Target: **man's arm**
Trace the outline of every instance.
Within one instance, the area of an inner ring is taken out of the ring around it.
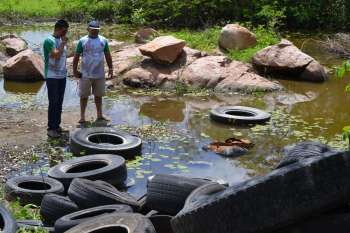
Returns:
[[[73,60],[73,73],[74,77],[78,78],[82,78],[79,76],[81,76],[79,72],[78,71],[78,67],[80,56],[83,52],[83,48],[82,43],[80,40],[77,45]]]
[[[62,37],[61,39],[62,41],[59,47],[60,48],[53,48],[53,49],[50,54],[50,57],[54,59],[60,59],[61,55],[63,54],[65,45],[67,44],[68,40],[66,37]]]
[[[105,58],[109,69],[108,74],[107,80],[108,79],[112,79],[113,77],[113,65],[112,58],[109,47],[108,41],[106,41],[104,49]]]
[[[73,74],[75,78],[80,78],[80,75],[78,71],[78,65],[80,57],[80,54],[76,53],[75,54],[73,60]]]

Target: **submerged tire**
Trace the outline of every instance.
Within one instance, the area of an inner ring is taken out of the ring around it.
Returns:
[[[4,206],[0,204],[0,232],[9,233],[16,233],[18,228],[17,224],[15,220],[10,213]]]
[[[19,177],[15,177],[10,179],[6,182],[5,189],[5,196],[6,200],[11,201],[15,201],[13,200],[19,199],[21,205],[31,204],[40,205],[45,194],[51,193],[58,194],[64,194],[64,188],[62,183],[54,179],[48,177],[36,176],[21,176]]]
[[[166,213],[172,215],[177,214],[183,207],[187,198],[193,190],[203,185],[211,182],[207,180],[197,179],[193,179],[185,177],[178,176],[165,174],[158,174],[149,179],[147,185],[147,189],[146,206],[151,209]]]
[[[138,233],[156,233],[156,232],[150,220],[139,214],[121,213],[119,214],[111,214],[95,218],[85,222],[65,232],[68,233],[81,233],[103,232]]]
[[[332,148],[326,145],[319,142],[307,141],[296,144],[295,146],[288,146],[284,148],[284,156],[280,163],[277,165],[276,169],[286,166],[301,160],[303,159],[320,156],[327,152],[334,151]]]
[[[264,123],[270,120],[271,116],[270,114],[264,111],[255,108],[240,106],[227,106],[223,107],[219,107],[211,110],[210,114],[210,118],[215,121],[218,122],[228,124],[259,124]]]
[[[85,128],[76,130],[71,136],[70,143],[70,148],[72,152],[75,156],[87,155],[96,154],[116,154],[124,157],[125,158],[131,158],[141,154],[142,142],[140,138],[136,137],[124,132],[108,127],[98,127],[94,128]]]
[[[55,233],[62,233],[84,222],[88,221],[97,217],[101,215],[115,213],[132,213],[133,211],[131,207],[126,205],[107,205],[105,206],[101,206],[87,209],[72,213],[64,216],[58,219],[55,223]]]
[[[75,212],[79,211],[79,207],[67,197],[54,194],[46,194],[43,199],[41,204],[40,213],[44,223],[49,225],[53,225],[57,219],[58,219],[65,215]]]
[[[121,185],[126,181],[127,177],[127,170],[126,166],[125,159],[120,156],[114,155],[101,154],[99,155],[92,155],[74,159],[66,161],[51,168],[48,172],[49,176],[62,182],[66,189],[67,190],[71,182],[75,178],[82,178],[92,180],[102,180],[107,182],[116,186]]]
[[[119,204],[123,204],[131,206],[134,210],[138,210],[140,207],[140,203],[134,197],[127,193],[118,191],[116,188],[106,185],[102,184],[100,181],[96,182],[84,179],[74,179],[69,188],[68,193],[69,198],[75,202],[82,209],[95,207],[105,205]]]

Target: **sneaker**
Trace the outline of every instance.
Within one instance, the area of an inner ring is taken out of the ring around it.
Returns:
[[[62,135],[57,131],[59,130],[48,130],[47,133],[48,137],[53,138],[58,138]]]

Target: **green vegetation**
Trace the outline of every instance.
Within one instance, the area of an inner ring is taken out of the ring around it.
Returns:
[[[205,0],[184,1],[170,0],[166,1],[162,0],[0,0],[0,11],[3,16],[12,18],[17,17],[25,18],[32,17],[46,17],[61,16],[66,17],[72,20],[81,20],[91,18],[95,18],[107,21],[112,21],[120,23],[163,26],[170,27],[185,27],[204,28],[214,25],[220,25],[229,22],[237,21],[242,22],[246,21],[253,22],[255,25],[264,24],[275,27],[276,26],[285,25],[289,28],[313,28],[317,27],[322,28],[326,27],[330,29],[339,28],[346,28],[349,24],[350,15],[346,13],[350,11],[350,2],[346,0],[311,0],[307,1],[301,0],[255,0],[251,1],[233,0],[213,0],[209,1]]]
[[[163,34],[171,34],[178,38],[182,39],[186,41],[189,47],[210,53],[214,53],[218,51],[218,41],[220,33],[221,27],[213,27],[203,30],[196,30],[184,29],[176,31],[164,31]],[[258,42],[256,46],[243,50],[237,50],[225,51],[227,56],[234,60],[238,60],[247,62],[251,60],[252,56],[258,51],[270,45],[275,44],[280,40],[279,36],[274,30],[270,29],[266,29],[265,27],[261,26],[254,28],[248,25],[255,34],[256,34]]]
[[[10,19],[23,18],[28,18],[53,17],[60,15],[61,9],[60,5],[59,5],[57,0],[0,0],[0,14]]]

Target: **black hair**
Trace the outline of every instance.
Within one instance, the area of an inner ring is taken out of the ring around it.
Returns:
[[[69,25],[67,21],[62,19],[58,20],[55,24],[55,29],[69,28]]]

